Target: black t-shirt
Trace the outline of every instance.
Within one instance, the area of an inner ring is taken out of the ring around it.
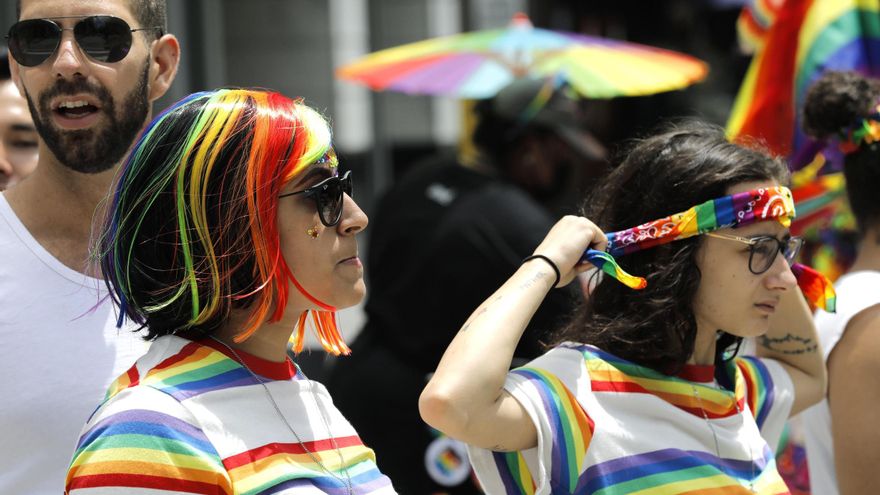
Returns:
[[[383,198],[373,222],[367,264],[369,287],[366,309],[368,321],[366,331],[377,333],[377,340],[397,351],[427,373],[433,370],[451,340],[473,311],[515,272],[525,257],[531,254],[555,222],[545,210],[517,187],[461,166],[451,161],[441,159],[414,169]],[[517,351],[517,357],[532,358],[540,354],[539,342],[571,312],[575,295],[570,288],[550,292],[532,320]]]

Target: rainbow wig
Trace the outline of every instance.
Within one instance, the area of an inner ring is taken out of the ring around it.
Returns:
[[[337,330],[334,307],[322,303],[308,293],[295,278],[282,255],[277,221],[278,197],[284,186],[314,163],[329,156],[333,159],[328,121],[304,103],[271,91],[248,89],[221,89],[189,95],[159,114],[144,131],[121,169],[99,240],[100,261],[112,298],[120,308],[120,325],[125,315],[146,330],[148,339],[172,333],[196,339],[211,334],[227,321],[233,308],[249,308],[249,319],[234,340],[241,342],[254,333],[262,323],[279,321],[285,312],[291,283],[321,310],[309,310],[300,315],[293,338],[295,352],[302,350],[303,334],[309,312],[324,349],[336,355],[350,352]]]

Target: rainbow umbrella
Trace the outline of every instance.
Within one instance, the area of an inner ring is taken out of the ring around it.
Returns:
[[[518,13],[506,29],[484,30],[436,38],[378,51],[339,68],[336,73],[339,78],[362,83],[377,91],[390,90],[411,94],[443,95],[477,99],[493,97],[516,77],[561,77],[581,96],[587,98],[606,98],[644,95],[683,88],[704,78],[707,73],[707,64],[688,55],[644,45],[572,33],[535,28],[525,14]]]

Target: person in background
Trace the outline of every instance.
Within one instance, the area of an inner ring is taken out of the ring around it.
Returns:
[[[364,297],[365,287],[356,238],[369,222],[352,197],[350,171],[341,175],[326,119],[302,102],[268,90],[222,89],[192,94],[171,106],[149,125],[125,162],[99,235],[101,264],[119,311],[146,330],[151,349],[115,381],[83,429],[68,471],[66,494],[138,493],[145,488],[152,493],[296,493],[394,494],[390,480],[377,469],[375,456],[335,407],[324,386],[305,377],[287,355],[291,334],[299,351],[307,323],[313,324],[326,351],[339,355],[348,351],[336,327],[335,309],[353,306]]]
[[[792,263],[802,242],[787,231],[794,211],[786,164],[758,151],[728,142],[722,129],[698,121],[679,124],[636,143],[584,207],[599,226],[584,216],[566,216],[558,222],[518,270],[477,308],[452,341],[419,401],[424,420],[450,436],[468,443],[474,469],[486,493],[632,493],[639,490],[675,495],[700,492],[779,494],[789,492],[776,470],[772,451],[787,417],[818,401],[824,392],[825,374],[820,355],[809,309],[797,285]],[[508,372],[514,351],[538,305],[556,287],[566,285],[593,263],[604,276],[569,323],[553,338],[551,350],[525,366]],[[763,336],[780,341],[776,344],[759,346],[756,357],[732,358],[727,352],[743,338]],[[629,269],[645,278],[630,276],[615,262],[615,255]]]
[[[18,20],[7,31],[12,81],[27,101],[38,134],[39,162],[30,177],[0,194],[0,336],[0,373],[3,377],[0,392],[6,398],[0,405],[0,493],[59,494],[80,427],[114,378],[144,352],[146,344],[131,331],[117,329],[113,306],[98,303],[109,296],[97,268],[88,264],[91,224],[99,204],[106,198],[118,164],[150,117],[152,103],[167,91],[176,74],[180,53],[176,37],[166,33],[165,0],[21,0],[18,4]]]
[[[839,303],[837,314],[816,313],[815,320],[829,377],[827,398],[802,414],[812,493],[826,495],[875,493],[880,480],[877,466],[880,461],[880,434],[877,430],[875,412],[880,405],[880,389],[875,385],[880,370],[880,237],[880,201],[876,192],[880,181],[880,81],[849,72],[826,72],[811,86],[806,95],[803,112],[805,131],[816,138],[836,143],[844,155],[843,169],[850,208],[855,216],[860,238],[854,263],[835,283]]]
[[[26,101],[19,93],[17,88],[10,78],[8,54],[6,48],[0,48],[0,191],[12,186],[33,172],[37,162],[38,137],[28,110]]]
[[[555,81],[516,80],[491,100],[480,101],[475,108],[477,123],[472,137],[477,153],[457,158],[440,157],[414,167],[381,199],[371,228],[366,267],[370,292],[365,308],[367,321],[354,344],[352,357],[335,361],[327,383],[337,404],[383,461],[383,468],[402,493],[481,493],[472,480],[464,446],[437,433],[420,419],[417,408],[418,396],[449,342],[473,308],[516,270],[522,259],[532,252],[556,219],[546,206],[579,181],[590,183],[607,170],[604,148],[586,131],[581,102],[568,98],[563,87],[554,87]],[[514,356],[526,361],[540,354],[540,343],[572,308],[580,293],[575,287],[553,293],[541,306]]]

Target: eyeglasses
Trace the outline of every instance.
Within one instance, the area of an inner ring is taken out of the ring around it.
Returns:
[[[804,243],[803,238],[796,236],[790,237],[784,241],[771,236],[761,236],[749,238],[711,232],[704,235],[741,242],[749,245],[749,269],[751,273],[758,275],[768,271],[775,260],[778,253],[782,253],[787,263],[791,266]]]
[[[110,63],[118,62],[126,57],[132,45],[132,33],[137,31],[156,30],[162,31],[162,27],[148,27],[132,29],[126,21],[117,17],[104,15],[83,17],[77,16],[55,18],[55,19],[76,18],[80,19],[72,29],[74,38],[82,51],[89,57],[99,62]],[[59,47],[63,31],[71,29],[62,27],[57,21],[48,19],[28,19],[17,22],[11,26],[6,37],[11,56],[22,66],[31,67],[38,66],[51,57]]]
[[[331,177],[315,185],[302,190],[279,195],[279,198],[296,195],[303,194],[307,197],[313,199],[316,203],[317,210],[322,224],[328,227],[334,226],[338,224],[342,216],[344,200],[343,193],[352,196],[352,192],[351,171],[347,171],[342,177]]]

